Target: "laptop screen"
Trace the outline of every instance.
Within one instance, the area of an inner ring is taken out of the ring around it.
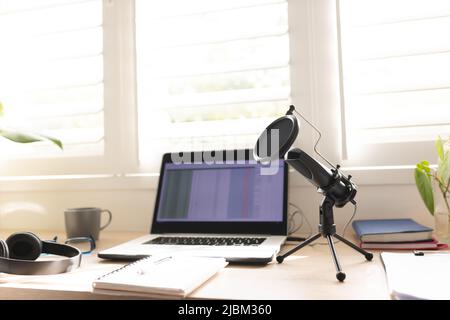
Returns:
[[[193,152],[174,154],[167,153],[163,157],[151,230],[153,234],[170,233],[246,234],[287,235],[287,197],[288,175],[287,164],[282,160],[272,163],[268,166],[264,166],[254,161],[251,149],[239,150],[215,151],[214,162],[206,156],[207,152]],[[216,161],[221,154],[222,161]],[[182,157],[182,161],[176,158]]]
[[[171,221],[186,222],[279,222],[283,221],[284,199],[284,162],[280,161],[277,165],[279,170],[272,170],[270,174],[264,174],[261,165],[256,163],[232,164],[179,164],[167,163],[164,168],[162,186],[156,213],[156,222],[167,222]]]

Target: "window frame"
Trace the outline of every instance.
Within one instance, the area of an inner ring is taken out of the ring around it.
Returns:
[[[335,0],[336,30],[335,29],[339,74],[339,89],[341,117],[341,143],[340,158],[343,165],[347,167],[355,167],[362,171],[362,167],[369,167],[373,170],[385,170],[382,168],[396,166],[399,170],[411,168],[417,163],[425,159],[434,164],[437,160],[437,156],[435,148],[435,141],[421,141],[374,143],[363,145],[364,151],[356,155],[350,155],[345,139],[347,134],[345,126],[345,94],[344,71],[341,42],[340,15],[340,4],[341,0]],[[417,150],[421,150],[422,154],[418,159]]]
[[[131,89],[135,87],[134,62],[127,49],[134,46],[134,26],[130,25],[130,15],[134,14],[134,1],[103,0],[103,26],[104,104],[104,150],[103,155],[88,156],[36,157],[12,159],[2,162],[0,168],[0,176],[5,177],[28,177],[55,175],[73,175],[118,174],[134,170],[133,165],[137,165],[137,146],[133,138],[137,136],[133,129],[136,117],[135,106],[135,93],[124,85],[129,84]],[[120,107],[125,105],[130,107],[126,108]]]
[[[374,185],[415,184],[413,170],[416,162],[426,159],[432,163],[437,160],[433,141],[404,143],[387,143],[373,145],[357,158],[349,158],[345,138],[345,102],[343,92],[343,79],[339,29],[339,0],[332,1],[322,0],[301,0],[307,12],[305,23],[308,30],[308,39],[310,70],[311,83],[310,93],[311,102],[309,106],[312,121],[322,130],[322,138],[318,148],[332,163],[340,164],[344,172],[352,174],[356,183],[363,185]],[[417,154],[418,148],[424,152],[418,159]],[[312,147],[306,151],[313,155]]]
[[[0,189],[8,191],[39,190],[70,190],[87,189],[91,190],[114,189],[156,189],[159,174],[153,168],[159,168],[160,163],[145,168],[139,164],[138,149],[136,63],[134,27],[135,0],[103,0],[105,109],[104,114],[105,142],[105,154],[100,157],[90,157],[51,159],[35,159],[19,160],[9,164],[0,166]],[[369,154],[363,159],[352,161],[346,159],[343,129],[341,68],[339,56],[337,1],[319,0],[288,0],[288,7],[290,50],[290,64],[291,96],[292,102],[306,117],[314,122],[322,131],[323,137],[318,148],[331,162],[343,164],[347,172],[353,174],[357,183],[361,185],[402,184],[413,184],[414,180],[411,166],[385,165],[385,159],[378,154],[373,156]],[[317,135],[301,121],[300,133],[295,145],[314,156],[313,147]],[[290,169],[290,186],[303,186],[310,185],[300,175]],[[434,161],[432,142],[426,146],[431,149],[422,158]]]
[[[232,136],[241,137],[247,135],[255,135],[255,142],[257,134],[252,130],[253,126],[247,124],[251,121],[262,129],[265,128],[265,123],[270,123],[274,119],[270,117],[264,118],[258,118],[246,119],[244,126],[237,129],[241,121],[240,119],[206,120],[195,122],[181,122],[174,124],[170,124],[172,127],[166,129],[173,132],[181,132],[181,134],[177,134],[176,138],[181,137],[193,129],[203,132],[215,132],[208,136],[205,133],[206,138],[229,134],[229,130],[230,126],[234,128]],[[141,157],[138,152],[138,160],[139,164],[137,171],[142,173],[151,172],[155,173],[159,172],[160,166],[160,157],[156,160],[154,156],[153,158]],[[263,4],[266,5],[278,5],[282,2],[289,6],[289,0],[279,0]],[[161,150],[157,144],[155,154],[161,156],[168,150]],[[289,105],[289,93],[286,98],[274,99],[273,100],[286,100],[286,111]],[[253,147],[248,144],[244,145],[232,146],[239,149]],[[148,139],[144,138],[142,141],[151,143],[155,142],[159,139]],[[194,150],[201,150],[197,146],[204,146],[200,143],[196,146],[194,142]],[[288,20],[288,27],[286,31],[288,35],[290,31],[290,23]],[[140,144],[139,138],[139,127],[138,130],[138,137],[137,141],[138,149]],[[260,6],[256,4],[250,4],[249,7]],[[136,0],[132,0],[134,6],[136,9]],[[136,52],[136,64],[138,64],[138,55]],[[137,84],[135,89],[138,93],[139,85]],[[235,105],[246,101],[236,101]],[[281,66],[289,68],[289,59],[286,66]],[[139,114],[138,102],[136,102],[136,106]],[[215,41],[211,41],[208,45],[212,45]],[[237,8],[244,10],[245,6]],[[136,92],[136,101],[139,98]],[[207,151],[211,148],[205,147]],[[251,100],[250,103],[257,103]],[[235,10],[235,8],[226,10]],[[165,135],[163,139],[168,138]],[[267,101],[272,100],[270,97]],[[274,37],[278,35],[270,35]],[[138,75],[136,71],[136,79]],[[149,148],[153,148],[150,144]],[[240,71],[232,71],[235,72],[242,72]],[[223,40],[225,42],[230,40]],[[243,39],[239,39],[241,42]]]

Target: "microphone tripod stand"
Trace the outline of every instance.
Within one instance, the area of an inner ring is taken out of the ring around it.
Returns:
[[[343,272],[334,246],[333,237],[341,241],[348,246],[360,253],[364,255],[367,260],[371,261],[374,255],[360,248],[340,235],[336,233],[336,227],[334,223],[333,208],[335,204],[335,200],[326,194],[320,206],[320,213],[319,232],[287,252],[276,257],[278,263],[282,263],[284,259],[294,253],[313,242],[322,236],[326,238],[332,255],[336,270],[336,278],[342,283],[346,277],[345,273]]]

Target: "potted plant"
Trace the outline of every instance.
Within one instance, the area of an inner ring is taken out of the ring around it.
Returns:
[[[450,136],[447,140],[443,140],[439,137],[436,142],[436,146],[438,157],[438,163],[437,167],[431,166],[428,161],[423,161],[417,164],[415,171],[415,182],[422,199],[428,210],[435,218],[435,230],[440,241],[448,243],[450,239]]]
[[[0,136],[1,136],[14,142],[21,143],[31,143],[41,141],[49,141],[53,143],[59,147],[59,148],[63,149],[63,146],[60,140],[45,135],[34,133],[27,133],[8,128],[4,128],[0,126]],[[0,101],[0,118],[4,113],[4,108],[2,103]]]

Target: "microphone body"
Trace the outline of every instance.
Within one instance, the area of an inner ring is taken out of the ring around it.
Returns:
[[[342,207],[349,202],[356,204],[354,200],[357,190],[356,185],[350,181],[351,176],[345,177],[339,170],[339,166],[334,167],[329,161],[318,152],[317,145],[320,139],[321,135],[320,131],[308,120],[295,110],[294,106],[291,105],[286,115],[273,121],[260,136],[253,151],[254,157],[258,162],[265,163],[282,158],[291,166],[299,172],[317,188],[320,192],[333,201],[336,207]],[[320,135],[314,147],[314,151],[331,167],[331,169],[322,164],[311,157],[299,148],[290,149],[298,136],[299,126],[295,113],[303,119]]]
[[[304,176],[311,183],[318,188],[318,191],[333,199],[336,207],[343,207],[348,202],[355,203],[354,198],[357,192],[356,185],[350,181],[350,178],[345,177],[337,170],[328,168],[323,165],[298,148],[294,148],[288,152],[285,161]]]

